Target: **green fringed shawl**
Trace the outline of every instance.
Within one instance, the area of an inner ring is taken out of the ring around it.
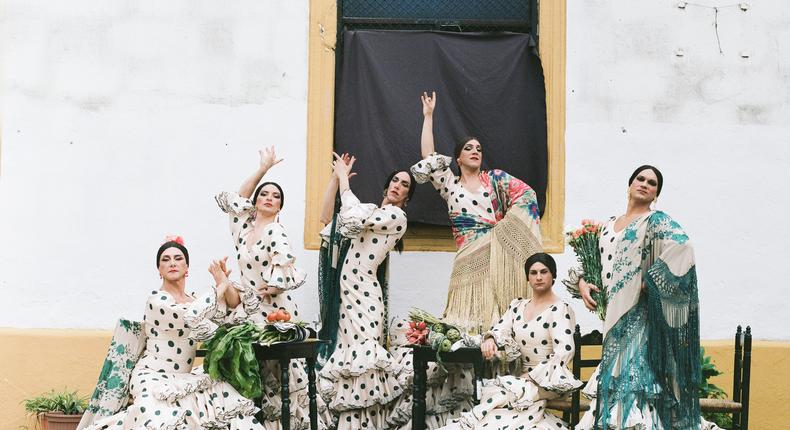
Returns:
[[[335,350],[337,341],[337,334],[339,327],[340,303],[340,277],[345,259],[350,245],[350,240],[341,236],[337,230],[337,213],[333,217],[328,240],[322,243],[319,255],[319,283],[318,288],[321,326],[318,335],[319,339],[329,342],[320,346],[319,353],[319,366],[325,362]]]
[[[333,217],[329,237],[321,246],[319,257],[319,300],[321,327],[318,333],[318,338],[329,342],[320,347],[318,364],[320,368],[329,358],[337,347],[337,334],[339,329],[341,304],[340,295],[340,279],[348,250],[350,248],[351,240],[340,235],[337,230],[337,212]],[[384,304],[383,339],[386,339],[388,331],[388,267],[389,255],[377,268],[376,275],[382,290],[382,295]]]
[[[699,429],[700,415],[697,391],[700,379],[699,340],[699,308],[696,273],[692,252],[687,237],[680,226],[663,212],[655,212],[649,216],[645,229],[630,225],[623,236],[623,246],[618,245],[618,258],[641,256],[641,265],[624,261],[619,267],[627,274],[635,265],[640,276],[629,274],[622,276],[627,282],[614,291],[612,295],[645,285],[647,291],[637,295],[638,299],[635,305],[622,314],[606,333],[599,372],[596,411],[596,428],[623,427],[632,407],[644,410],[652,407],[654,429]],[[620,422],[614,423],[613,408],[618,404]],[[640,229],[644,232],[640,245]]]

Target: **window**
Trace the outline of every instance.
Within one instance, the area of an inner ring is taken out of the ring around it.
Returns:
[[[318,233],[321,227],[318,217],[321,200],[328,176],[333,143],[334,125],[336,39],[339,9],[343,10],[342,25],[358,28],[429,28],[456,31],[484,31],[501,30],[527,32],[532,30],[537,14],[541,27],[539,50],[545,74],[548,145],[549,178],[542,227],[544,247],[548,252],[562,252],[563,246],[562,230],[564,210],[565,32],[565,1],[546,2],[535,15],[535,8],[522,7],[529,4],[526,0],[475,2],[449,2],[443,0],[375,3],[359,0],[341,0],[340,6],[329,0],[310,0],[310,15],[308,94],[308,130],[305,237],[305,248],[316,249],[321,245]],[[415,228],[410,226],[406,239],[407,250],[444,251],[455,251],[449,228],[426,226]],[[419,7],[430,6],[435,13],[446,3],[454,4],[442,19],[422,19],[426,12]],[[481,7],[482,3],[498,4],[497,8]],[[457,6],[466,3],[466,8]],[[508,16],[516,19],[503,19]]]

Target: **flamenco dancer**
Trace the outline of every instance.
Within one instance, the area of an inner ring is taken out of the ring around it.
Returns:
[[[349,178],[354,175],[351,171],[356,159],[345,154],[341,157],[335,154],[334,169],[322,204],[321,221],[327,225],[322,231],[321,272],[320,286],[322,318],[321,338],[330,340],[331,345],[323,354],[328,357],[320,373],[321,393],[335,417],[337,429],[387,429],[396,426],[389,418],[389,404],[404,393],[398,378],[402,368],[386,349],[386,270],[388,255],[394,249],[402,249],[401,239],[407,228],[407,217],[402,209],[414,193],[414,180],[407,170],[393,171],[384,183],[382,204],[362,203],[349,188]],[[335,196],[339,192],[342,205],[338,213],[334,214]]]
[[[530,255],[542,251],[537,198],[534,190],[522,181],[501,170],[482,171],[483,147],[477,138],[467,136],[455,146],[454,157],[461,173],[457,177],[450,168],[452,158],[435,152],[433,129],[433,113],[436,106],[436,92],[429,96],[426,92],[421,96],[424,116],[421,138],[422,160],[410,168],[418,183],[430,182],[447,203],[454,238],[458,249],[454,261],[443,319],[452,324],[481,332],[490,329],[508,307],[513,299],[530,295],[522,265]]]
[[[258,411],[253,401],[242,396],[228,383],[212,379],[199,368],[193,369],[198,342],[206,339],[200,335],[224,320],[224,296],[229,287],[224,260],[214,261],[208,269],[217,284],[214,289],[198,297],[186,292],[185,287],[189,269],[189,254],[181,237],[172,237],[159,247],[155,260],[163,285],[148,295],[142,323],[120,324],[114,335],[111,349],[90,405],[78,427],[89,430],[220,428],[236,430],[255,430],[263,428],[253,415]],[[138,359],[136,352],[141,341],[145,347]],[[135,364],[130,374],[122,372],[130,363]]]
[[[637,168],[628,180],[628,200],[625,214],[610,219],[601,230],[600,243],[603,285],[609,294],[606,309],[602,360],[583,392],[594,401],[576,429],[715,429],[719,427],[700,418],[698,387],[700,379],[699,334],[699,304],[694,253],[688,237],[679,224],[666,213],[650,208],[662,191],[663,175],[656,167],[645,165]],[[598,290],[595,285],[579,280],[579,291],[586,307],[594,311],[597,305],[590,292]]]
[[[215,198],[221,210],[229,215],[231,234],[236,251],[240,270],[241,284],[237,293],[242,306],[237,307],[236,320],[246,320],[263,324],[270,313],[284,310],[295,317],[299,316],[297,305],[289,293],[305,283],[305,274],[295,266],[295,258],[284,227],[278,220],[285,198],[281,186],[274,182],[260,182],[271,168],[283,160],[276,157],[274,147],[259,151],[260,159],[259,166],[248,179],[243,182],[238,192],[222,192]],[[292,360],[289,377],[290,397],[290,429],[308,429],[310,424],[309,413],[308,380],[303,360]],[[279,429],[281,416],[281,388],[279,363],[267,360],[261,370],[263,381],[263,426],[268,429]],[[325,405],[319,400],[319,427],[326,428],[329,418]]]
[[[435,92],[430,95],[424,92],[421,97],[424,119],[421,136],[422,160],[410,168],[418,183],[430,182],[446,201],[453,234],[458,248],[454,261],[443,320],[467,331],[482,333],[490,329],[508,308],[513,299],[531,296],[523,266],[528,257],[542,250],[537,199],[535,192],[525,183],[501,170],[482,171],[483,148],[478,139],[471,137],[463,138],[455,147],[454,156],[461,173],[457,177],[450,168],[452,158],[435,152],[433,129],[433,115],[437,99]],[[448,419],[471,410],[473,392],[471,371],[452,364],[443,368],[432,363],[428,369],[428,388],[426,396],[426,425],[432,429],[444,426]],[[406,327],[402,321],[396,327],[392,337],[397,348],[392,350],[405,368],[412,365],[411,349],[406,347],[403,334]],[[411,395],[405,395],[398,403],[393,414],[411,416]],[[406,387],[411,391],[411,379],[406,377]],[[507,363],[500,370],[508,373]]]
[[[551,291],[557,274],[555,259],[544,253],[537,253],[528,258],[525,267],[530,287],[533,291],[532,299],[517,299],[512,301],[508,309],[491,331],[485,334],[486,339],[480,347],[485,358],[492,359],[500,348],[505,349],[507,358],[511,360],[520,359],[522,366],[517,376],[500,376],[485,381],[480,403],[442,430],[462,430],[496,428],[518,428],[536,430],[548,430],[569,429],[567,424],[546,410],[546,401],[579,388],[583,383],[575,379],[567,366],[574,354],[573,329],[575,325],[575,316],[571,307]]]

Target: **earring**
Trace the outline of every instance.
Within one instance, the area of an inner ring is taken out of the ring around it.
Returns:
[[[387,196],[387,190],[385,190],[387,189],[383,190],[382,195],[383,198],[386,198]]]
[[[185,274],[185,277],[188,277],[189,275],[189,274],[187,271]]]
[[[163,277],[161,274],[159,275],[160,279],[163,279]]]

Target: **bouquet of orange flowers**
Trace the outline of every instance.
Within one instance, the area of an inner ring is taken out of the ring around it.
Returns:
[[[573,268],[569,273],[571,279],[562,281],[574,297],[579,298],[578,281],[582,279],[598,287],[598,292],[592,291],[591,294],[596,303],[596,313],[601,320],[605,319],[608,297],[601,278],[602,266],[599,245],[600,232],[603,225],[592,220],[586,219],[581,221],[581,227],[574,229],[568,229],[565,233],[566,241],[573,249],[581,266],[582,273],[577,273]]]

